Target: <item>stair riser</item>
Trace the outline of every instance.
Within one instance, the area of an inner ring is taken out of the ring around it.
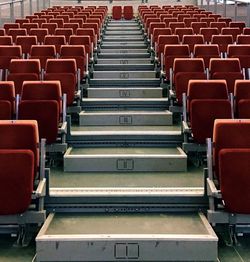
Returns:
[[[156,76],[156,75],[155,71],[134,71],[123,71],[125,72],[119,71],[115,71],[117,72],[111,71],[94,71],[93,74],[94,79],[142,79],[140,78],[146,79],[155,78]]]
[[[105,32],[105,36],[124,36],[125,33],[127,36],[134,35],[139,35],[141,34],[141,30],[125,30],[119,31],[121,30],[118,30],[114,31],[107,31]]]
[[[126,156],[116,157],[107,157],[104,155],[97,157],[92,157],[77,155],[71,156],[64,156],[64,172],[96,172],[100,171],[105,172],[165,172],[169,171],[184,172],[187,170],[187,161],[186,156],[182,156],[178,155],[169,157],[169,156],[161,157],[163,156],[151,157],[145,157],[141,156],[135,157]]]
[[[104,49],[113,49],[111,50],[116,49],[142,49],[147,50],[147,46],[143,44],[129,44],[125,42],[123,43],[118,43],[106,44],[106,43],[101,46],[101,47],[102,52]]]
[[[90,82],[90,86],[93,87],[99,86],[103,87],[107,86],[106,87],[114,86],[121,87],[147,87],[145,86],[154,87],[159,87],[160,83],[160,80],[158,79],[147,79],[147,81],[144,80],[146,79],[139,80],[141,79],[125,79],[119,78],[121,79],[91,79]]]
[[[109,65],[113,64],[118,65],[116,64],[131,65],[129,64],[134,65],[145,64],[147,65],[151,63],[151,59],[98,59],[97,64],[98,65],[100,65],[105,64],[105,65],[109,64]]]
[[[133,52],[129,53],[118,53],[112,52],[114,53],[102,53],[98,55],[99,58],[104,59],[122,59],[124,60],[129,59],[137,59],[150,58],[150,54],[148,53],[137,53]]]
[[[88,91],[88,97],[91,98],[161,98],[162,96],[162,89],[160,88],[156,88],[152,89],[148,88],[134,89],[122,89],[118,88],[114,89],[110,89],[106,88],[107,89],[95,88],[89,88]]]
[[[103,36],[103,42],[107,41],[112,42],[110,41],[117,42],[122,42],[120,41],[130,42],[137,41],[142,42],[144,41],[144,37],[140,36],[126,36],[122,35],[124,36]]]
[[[94,115],[81,113],[80,116],[80,125],[85,126],[119,126],[149,126],[172,125],[172,115],[171,113],[161,114],[157,115],[157,114],[150,115],[144,114],[146,115],[127,114],[116,115]]]
[[[132,71],[132,70],[136,72],[137,71],[153,71],[154,69],[154,65],[152,64],[147,64],[131,65],[122,63],[120,64],[106,64],[100,65],[102,64],[95,65],[95,72],[98,71]],[[123,62],[122,59],[121,61]]]

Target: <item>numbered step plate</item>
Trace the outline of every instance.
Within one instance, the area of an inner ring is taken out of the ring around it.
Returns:
[[[124,126],[128,125],[135,126],[152,126],[169,125],[173,125],[172,117],[172,113],[166,110],[162,111],[106,111],[92,111],[90,112],[82,111],[79,116],[79,121],[81,126]]]
[[[121,64],[129,64],[134,65],[145,64],[149,64],[151,63],[151,59],[150,58],[144,59],[140,58],[136,59],[137,58],[133,59],[130,58],[126,59],[98,59],[97,64],[96,63],[95,67],[99,65],[105,65],[116,64],[114,65]]]
[[[126,49],[126,47],[125,45],[122,49],[116,48],[115,47],[112,49],[107,49],[101,48],[100,51],[100,55],[103,54],[112,53],[121,54],[119,55],[132,53],[143,54],[147,54],[148,52],[148,51],[145,47],[138,49],[137,50],[135,45],[135,47],[130,49]]]
[[[93,77],[95,80],[100,79],[139,79],[141,78],[146,79],[144,78],[149,79],[151,78],[154,79],[156,78],[156,72],[154,71],[94,71],[93,73]]]
[[[123,148],[117,147],[115,148],[69,148],[64,155],[64,171],[73,172],[122,172],[120,171],[129,172],[174,171],[187,171],[187,157],[181,148],[147,148],[139,147]]]
[[[138,88],[140,87],[133,88],[129,88],[125,87],[121,88],[109,87],[111,88],[88,88],[88,98],[139,98],[162,98],[162,88],[158,87],[150,88],[151,87],[143,88],[144,87]]]
[[[36,239],[37,262],[82,261],[107,261],[111,262],[116,261],[217,261],[217,244],[218,240],[213,230],[207,221],[204,215],[195,213],[180,213],[176,214],[97,214],[93,215],[85,214],[50,214],[39,233]]]

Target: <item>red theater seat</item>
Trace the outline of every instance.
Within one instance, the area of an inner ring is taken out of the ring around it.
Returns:
[[[204,64],[203,59],[197,58],[177,58],[174,60],[173,71],[173,81],[175,89],[176,96],[177,102],[178,105],[182,105],[182,97],[183,93],[187,93],[188,85],[190,79],[206,79],[205,68]]]
[[[250,139],[249,135],[250,129],[250,120],[235,120],[216,120],[214,126],[214,131],[213,140],[214,144],[213,157],[213,163],[215,166],[215,175],[220,181],[220,188],[223,200],[225,205],[225,209],[230,212],[235,213],[250,214],[249,205],[245,204],[250,200],[249,188],[250,184],[249,175],[249,157]],[[236,193],[238,197],[234,197]]]
[[[113,6],[112,11],[112,18],[115,20],[120,20],[122,17],[122,7],[120,6]]]
[[[200,28],[200,30],[199,34],[204,36],[204,39],[206,43],[210,43],[213,36],[218,35],[219,35],[219,30],[216,28],[206,27],[208,28]]]
[[[15,84],[15,90],[16,94],[21,94],[22,90],[23,81],[34,80],[39,80],[40,78],[41,67],[40,66],[40,61],[37,59],[31,59],[27,60],[21,59],[12,59],[10,63],[9,72],[9,74],[7,78],[8,81],[13,81]]]
[[[60,57],[61,58],[63,59],[72,58],[76,60],[77,68],[80,72],[80,79],[83,79],[85,75],[86,71],[86,56],[85,47],[82,45],[64,45],[66,46],[61,46]]]
[[[235,81],[237,79],[242,79],[244,78],[242,73],[239,59],[235,58],[221,59],[211,58],[209,68],[211,79],[226,79],[229,92],[229,93],[233,93]]]
[[[61,47],[61,46],[66,44],[66,39],[64,35],[55,35],[53,36],[46,36],[44,42],[45,45],[54,45],[56,49],[56,51],[59,55]]]
[[[6,201],[0,201],[0,215],[7,215],[20,214],[26,211],[31,203],[31,200],[33,188],[33,180],[36,175],[39,162],[39,153],[37,145],[39,141],[38,136],[38,130],[36,121],[2,121],[0,123],[0,170],[1,168],[0,177],[0,197]],[[9,164],[14,163],[16,164]]]
[[[77,67],[75,59],[48,59],[47,62],[45,72],[46,70],[45,77],[44,75],[45,80],[57,80],[61,82],[62,93],[67,95],[67,105],[72,105],[73,101],[74,101],[76,89],[77,73]]]
[[[35,36],[17,36],[16,40],[16,44],[21,46],[22,49],[22,53],[25,54],[25,55],[30,54],[31,46],[33,45],[37,45],[37,37]]]
[[[19,28],[21,29],[9,29],[8,34],[8,35],[12,37],[13,42],[16,43],[16,40],[17,36],[27,36],[27,30],[23,28]]]
[[[250,68],[250,44],[248,45],[229,45],[228,48],[227,53],[229,58],[238,58],[240,62],[241,68],[247,69]]]
[[[0,150],[5,149],[9,150],[11,149],[20,150],[25,149],[31,151],[34,157],[34,163],[31,174],[32,180],[35,178],[38,170],[37,169],[39,165],[39,147],[38,149],[39,137],[38,130],[36,121],[31,120],[23,121],[6,121],[2,120],[0,123],[0,134],[1,132],[0,141]],[[10,162],[6,163],[9,165]]]
[[[250,119],[250,80],[236,80],[235,83],[234,91],[235,103],[235,113],[237,118],[248,119]]]
[[[185,44],[189,46],[190,52],[194,53],[193,52],[194,50],[194,46],[200,44],[204,44],[205,42],[203,35],[184,35],[183,37],[182,44]]]
[[[9,30],[12,29],[19,29],[20,27],[21,26],[17,23],[6,23],[3,25],[3,29],[4,28],[7,35],[9,34]]]
[[[10,36],[0,36],[0,46],[3,45],[13,45],[12,37]]]
[[[212,36],[211,44],[217,44],[219,47],[219,51],[223,53],[226,53],[227,52],[227,48],[229,44],[233,44],[233,39],[232,35],[216,35]]]
[[[12,119],[13,117],[14,112],[15,108],[14,109],[15,93],[15,89],[14,84],[13,82],[5,81],[0,81],[0,120],[5,120]]]
[[[178,35],[181,42],[183,41],[183,36],[186,35],[193,35],[194,33],[192,28],[187,28],[188,27],[184,28],[176,28],[174,32],[176,36],[177,35]]]
[[[2,79],[0,80],[6,80],[6,76],[8,71],[10,67],[10,63],[11,59],[20,58],[21,58],[22,53],[21,46],[0,46],[0,67],[2,75],[1,74]]]
[[[60,115],[61,101],[62,94],[61,93],[61,86],[59,81],[33,81],[25,81],[23,84],[20,104],[19,105],[19,113],[18,118],[23,120],[28,119],[36,120],[38,122],[39,134],[40,138],[46,138],[46,141],[48,144],[55,143],[57,138]]]
[[[199,44],[194,46],[194,57],[197,58],[203,58],[205,65],[206,69],[207,68],[209,67],[210,59],[213,58],[220,58],[220,54],[218,45],[210,44],[212,45],[201,45]]]
[[[35,36],[37,37],[37,41],[39,44],[43,44],[44,42],[45,36],[49,34],[49,33],[48,29],[44,28],[39,28],[37,29],[31,29],[30,32],[30,36]]]
[[[170,69],[173,68],[174,59],[177,58],[186,58],[190,57],[190,53],[188,45],[165,45],[164,52],[164,63],[165,67],[166,79],[169,79],[170,75]]]
[[[37,46],[32,46],[31,49],[30,58],[33,59],[38,59],[40,60],[41,68],[44,69],[46,65],[47,59],[52,59],[56,57],[56,50],[54,45],[35,45]]]
[[[194,140],[197,143],[202,144],[206,144],[206,138],[212,137],[213,131],[214,121],[217,119],[228,119],[232,118],[231,104],[230,104],[229,100],[221,99],[223,100],[217,99],[194,99],[190,104],[190,123]]]
[[[232,35],[234,43],[235,41],[236,43],[237,37],[237,36],[241,34],[241,29],[237,27],[233,28],[234,27],[225,27],[227,28],[222,28],[221,33],[223,35]]]
[[[53,35],[55,31],[58,26],[56,23],[43,23],[41,27],[41,28],[46,29],[47,29],[49,34],[52,35]]]
[[[125,20],[132,20],[134,16],[133,11],[133,6],[124,6],[123,9],[123,15]]]

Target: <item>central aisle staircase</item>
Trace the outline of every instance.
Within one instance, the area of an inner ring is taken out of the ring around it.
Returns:
[[[174,176],[187,171],[187,157],[180,147],[182,137],[180,128],[174,125],[172,113],[168,111],[169,103],[168,98],[164,97],[160,81],[150,56],[143,32],[138,21],[116,21],[112,20],[107,23],[100,45],[87,92],[87,97],[82,99],[82,111],[79,116],[79,126],[72,126],[70,141],[71,146],[64,155],[64,171],[70,174],[84,172],[97,172],[104,176],[110,172],[130,177],[137,172],[151,172],[156,180],[160,172],[173,172]],[[50,188],[51,205],[61,197],[69,204],[75,201],[72,210],[78,211],[76,206],[86,203],[88,197],[94,197],[98,204],[105,200],[110,206],[102,210],[100,205],[100,214],[60,213],[60,208],[54,208],[55,214],[51,213],[36,239],[37,243],[37,261],[215,261],[217,257],[217,238],[203,214],[191,209],[185,213],[180,212],[159,214],[153,213],[155,199],[161,200],[162,197],[168,197],[177,203],[171,205],[179,206],[178,199],[187,197],[194,198],[203,198],[203,189],[180,189],[176,190],[167,188],[138,187],[134,186],[129,187],[95,188],[69,189]],[[138,207],[129,209],[130,203],[138,203]]]

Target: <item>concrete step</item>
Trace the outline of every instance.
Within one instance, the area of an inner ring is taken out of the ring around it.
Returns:
[[[97,80],[98,79],[155,79],[156,75],[156,72],[154,71],[93,71],[93,79]]]
[[[133,65],[146,64],[150,64],[151,62],[151,58],[141,58],[135,59],[137,58],[131,59],[133,58],[123,59],[102,59],[100,57],[97,61],[97,64],[94,66],[98,65],[102,65],[103,64],[107,65],[116,64],[114,65],[123,64]]]
[[[149,111],[154,110],[154,108],[164,109],[168,109],[169,105],[169,101],[168,98],[127,98],[121,97],[123,98],[84,98],[82,99],[82,103],[81,105],[84,110],[87,110],[87,108],[104,108],[102,109],[109,108],[113,108],[123,110],[131,109],[131,110],[144,108]]]
[[[80,125],[85,126],[106,126],[110,125],[114,126],[119,125],[117,126],[131,125],[146,126],[144,125],[150,126],[171,125],[173,124],[172,117],[172,113],[166,110],[162,111],[100,111],[82,111],[79,116],[79,121]]]
[[[142,31],[140,30],[114,30],[116,31],[112,30],[113,31],[106,30],[104,35],[107,36],[124,36],[124,35],[128,36],[141,35],[142,33]]]
[[[110,25],[106,28],[105,32],[119,31],[123,31],[125,32],[130,31],[128,32],[135,31],[140,31],[141,33],[141,29],[139,25],[127,26],[114,26]]]
[[[143,35],[131,36],[124,35],[118,36],[103,35],[103,42],[107,41],[112,42],[110,41],[114,42],[118,42],[116,41],[120,42],[123,41],[128,42],[132,42],[137,41],[144,42],[144,37]]]
[[[125,62],[125,65],[124,63],[114,64],[97,64],[94,66],[94,70],[97,71],[132,71],[132,70],[136,72],[137,71],[153,71],[155,67],[153,64],[127,64],[126,65],[126,60],[121,60],[118,62],[122,61]]]
[[[110,22],[107,27],[109,28],[114,27],[137,27],[140,25],[136,22],[126,22],[122,21],[124,22]]]
[[[160,78],[145,78],[141,79],[129,78],[131,79],[123,78],[112,78],[114,79],[106,78],[101,78],[97,79],[90,79],[90,87],[108,87],[113,86],[122,87],[120,86],[127,87],[144,87],[148,86],[153,87],[159,87],[160,85]]]
[[[58,261],[107,261],[111,262],[120,261],[217,261],[217,257],[218,239],[208,222],[203,214],[193,213],[171,213],[155,214],[151,213],[141,214],[118,214],[115,209],[115,213],[93,214],[79,214],[51,213],[39,233],[36,239],[37,247],[36,245],[37,261],[49,261],[53,262]],[[133,190],[130,190],[130,196],[133,197]]]
[[[148,88],[142,87],[130,87],[132,88],[124,87],[109,87],[105,88],[88,88],[88,98],[162,98],[162,88],[158,87],[146,87]]]
[[[120,49],[118,48],[117,50],[116,48],[110,49],[102,48],[101,46],[100,53],[101,54],[113,53],[120,54],[124,54],[135,53],[140,54],[138,53],[145,54],[149,54],[148,51],[145,47],[143,48],[138,49],[134,48],[128,49],[125,45],[124,48]]]
[[[147,45],[143,43],[137,42],[106,42],[106,41],[101,44],[101,49],[147,49]]]
[[[129,59],[142,59],[149,58],[151,57],[149,52],[139,53],[135,51],[133,52],[127,53],[123,51],[126,51],[124,50],[119,50],[123,52],[117,53],[116,54],[114,50],[113,51],[112,53],[99,53],[98,55],[98,59]],[[97,59],[97,64],[98,62],[98,60]]]
[[[130,147],[128,148],[120,147],[114,148],[69,148],[64,156],[64,172],[95,172],[99,171],[104,172],[118,172],[122,171],[126,172],[130,172],[173,171],[179,172],[186,171],[187,167],[187,156],[181,148],[158,148]]]

